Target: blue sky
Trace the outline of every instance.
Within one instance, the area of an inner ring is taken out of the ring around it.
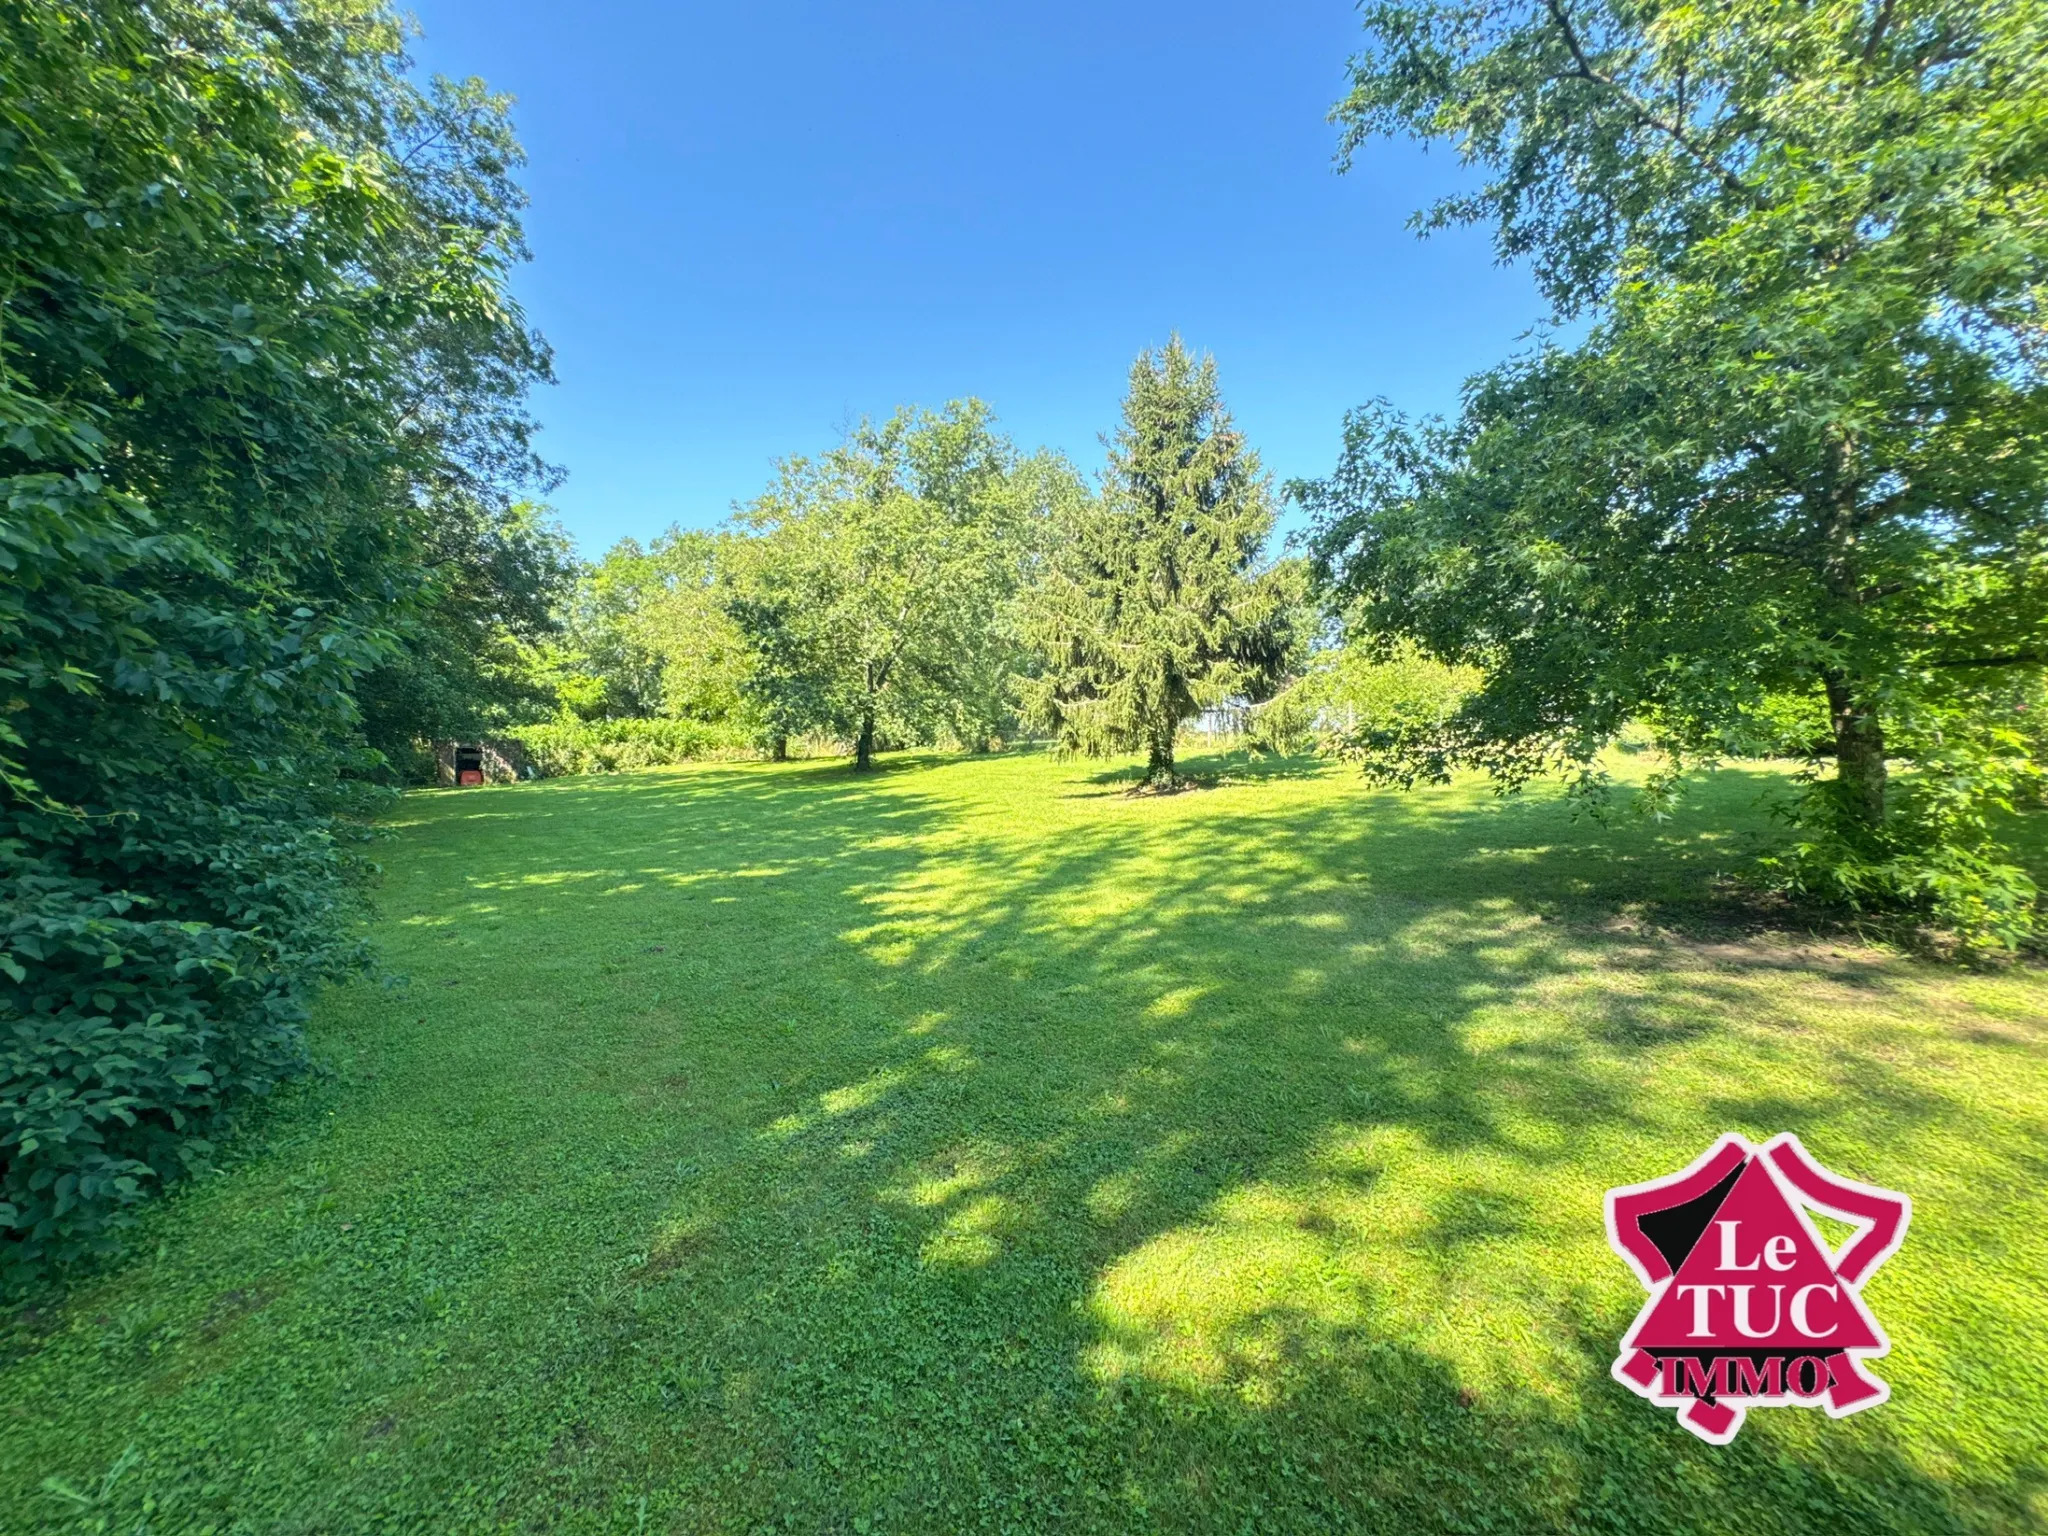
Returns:
[[[745,1],[714,6],[605,0],[416,0],[422,69],[483,78],[518,97],[534,255],[516,290],[555,349],[560,383],[537,398],[543,450],[569,474],[554,501],[586,555],[624,536],[715,522],[765,485],[775,457],[822,448],[859,415],[979,394],[1021,446],[1054,445],[1094,471],[1134,354],[1174,332],[1217,356],[1226,400],[1276,476],[1317,475],[1332,466],[1345,408],[1379,394],[1410,410],[1449,409],[1465,376],[1515,350],[1542,310],[1525,271],[1497,267],[1482,233],[1415,237],[1404,221],[1458,177],[1447,150],[1380,144],[1340,178],[1327,113],[1361,32],[1343,0],[1226,4],[1203,0],[1047,0],[1015,5]]]

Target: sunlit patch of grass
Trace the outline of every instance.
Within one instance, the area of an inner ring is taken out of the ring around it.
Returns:
[[[908,1073],[901,1070],[888,1070],[874,1074],[860,1082],[829,1091],[819,1096],[819,1106],[824,1114],[834,1116],[869,1107],[880,1100],[886,1093],[906,1080]]]
[[[1001,1253],[1003,1233],[1017,1221],[1010,1202],[997,1195],[980,1195],[948,1212],[939,1228],[921,1245],[920,1258],[929,1265],[968,1269],[987,1265]]]
[[[1200,793],[1131,800],[1093,766],[1026,754],[900,762],[866,780],[828,763],[722,765],[407,798],[387,849],[379,943],[409,987],[359,986],[322,1004],[313,1043],[330,1072],[286,1093],[215,1176],[145,1214],[128,1258],[15,1316],[0,1335],[0,1530],[726,1531],[2008,1531],[2038,1523],[2048,1448],[2048,1388],[2034,1367],[2048,1324],[2048,981],[2035,969],[1942,970],[1844,936],[1748,932],[1702,901],[1764,825],[1761,770],[1720,775],[1673,822],[1590,825],[1544,791],[1499,803],[1480,785],[1378,795],[1339,768],[1212,759]],[[1893,1338],[1891,1403],[1853,1419],[1758,1413],[1731,1448],[1706,1448],[1607,1379],[1607,1361],[1641,1294],[1602,1235],[1601,1191],[1682,1166],[1724,1129],[1797,1132],[1829,1164],[1915,1196],[1914,1231],[1867,1293]],[[38,1491],[53,1476],[99,1500],[87,1514]]]

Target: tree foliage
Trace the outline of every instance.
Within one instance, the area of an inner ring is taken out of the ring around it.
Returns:
[[[639,613],[638,629],[642,648],[660,659],[660,714],[724,727],[739,739],[766,741],[767,726],[749,686],[754,660],[746,635],[730,612],[736,571],[745,567],[739,549],[742,535],[730,528],[714,530],[672,530],[654,543],[648,554],[648,595]]]
[[[857,768],[868,769],[881,741],[926,741],[942,735],[970,745],[983,744],[1007,723],[1009,678],[1024,662],[1013,607],[1042,550],[1050,502],[1064,482],[1055,464],[1022,464],[982,403],[969,400],[935,413],[904,408],[880,424],[864,423],[828,454],[785,461],[771,490],[739,513],[728,611],[745,636],[752,655],[744,686],[772,738],[817,731],[853,741]]]
[[[394,18],[371,3],[289,7],[248,0],[99,0],[82,6],[32,0],[0,9],[0,786],[0,1268],[12,1274],[105,1243],[110,1217],[197,1160],[225,1114],[296,1066],[308,989],[358,963],[348,914],[348,782],[367,766],[355,689],[435,599],[434,552],[497,524],[517,483],[536,474],[521,397],[547,356],[505,296],[504,274],[521,253],[506,104],[476,83],[410,84]]]
[[[1485,182],[1426,214],[1425,224],[1490,221],[1503,257],[1527,257],[1557,312],[1586,326],[1580,345],[1552,345],[1474,381],[1457,422],[1410,424],[1377,407],[1353,415],[1338,473],[1299,490],[1317,520],[1320,569],[1381,634],[1413,636],[1439,657],[1483,665],[1487,684],[1416,755],[1428,772],[1476,762],[1514,782],[1561,764],[1593,783],[1595,755],[1632,717],[1646,720],[1680,769],[1757,743],[1772,699],[1807,698],[1825,724],[1784,867],[1797,884],[1860,903],[1913,906],[1969,933],[2017,940],[2033,923],[2032,885],[1995,847],[1996,822],[2031,767],[2009,706],[2048,662],[2048,401],[2043,301],[2048,295],[2048,17],[2041,6],[1931,0],[1677,7],[1626,0],[1385,0],[1365,12],[1373,41],[1338,112],[1352,146],[1381,131],[1451,139]]]
[[[1254,713],[1251,736],[1262,749],[1284,753],[1309,749],[1361,762],[1376,780],[1405,785],[1414,783],[1416,747],[1434,739],[1480,685],[1483,677],[1475,667],[1447,665],[1424,654],[1410,641],[1383,648],[1353,641],[1329,646],[1312,654],[1301,674]]]
[[[717,727],[730,739],[766,739],[766,725],[747,688],[753,654],[728,609],[743,536],[736,529],[705,530],[673,528],[647,545],[626,538],[584,570],[569,601],[561,640],[547,647],[543,676],[565,712],[587,719],[682,719]]]
[[[510,728],[498,738],[518,744],[531,767],[543,776],[602,773],[750,755],[761,743],[723,723],[689,718],[612,718],[592,720],[563,716],[547,723]]]
[[[364,739],[401,781],[431,782],[433,741],[483,735],[552,710],[556,699],[535,656],[554,641],[577,568],[566,540],[542,505],[519,501],[488,509],[465,497],[454,509],[438,508],[424,531],[424,581],[416,600],[392,620],[399,642],[354,687]]]
[[[1181,724],[1205,706],[1239,696],[1256,701],[1269,694],[1306,642],[1297,620],[1298,575],[1286,565],[1262,572],[1258,563],[1276,517],[1268,479],[1222,404],[1213,357],[1195,358],[1175,336],[1160,352],[1140,354],[1133,367],[1100,498],[1073,503],[1032,608],[1031,632],[1044,657],[1044,669],[1025,689],[1032,717],[1069,749],[1097,756],[1139,750],[1147,754],[1146,783],[1168,789],[1176,783],[1174,740]]]

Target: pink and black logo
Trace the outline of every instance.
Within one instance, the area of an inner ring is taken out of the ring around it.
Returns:
[[[1791,1133],[1758,1148],[1730,1133],[1679,1174],[1607,1192],[1606,1217],[1610,1241],[1651,1294],[1624,1337],[1611,1372],[1620,1383],[1659,1406],[1678,1408],[1680,1424],[1713,1444],[1732,1441],[1750,1407],[1817,1406],[1838,1418],[1886,1402],[1890,1388],[1863,1367],[1888,1351],[1890,1342],[1860,1296],[1861,1285],[1902,1243],[1911,1212],[1907,1196],[1835,1176],[1819,1166]],[[1812,1220],[1813,1210],[1856,1229],[1832,1252]]]

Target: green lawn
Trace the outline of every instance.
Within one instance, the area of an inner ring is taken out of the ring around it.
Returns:
[[[718,766],[409,797],[387,850],[378,940],[403,989],[365,985],[327,1000],[313,1034],[331,1075],[284,1096],[217,1175],[150,1212],[128,1261],[9,1321],[0,1339],[0,1529],[296,1532],[597,1531],[2018,1530],[2048,1523],[2048,976],[1942,969],[1834,938],[1744,937],[1686,909],[1761,833],[1764,773],[1724,773],[1676,823],[1576,823],[1551,791],[1497,803],[1483,787],[1373,795],[1342,770],[1236,764],[1210,789],[1132,800],[1095,767],[1026,755],[894,761],[866,780],[835,764]],[[1866,1292],[1892,1336],[1892,1403],[1850,1420],[1763,1410],[1725,1450],[1702,1445],[1605,1374],[1641,1292],[1602,1236],[1603,1189],[1675,1170],[1723,1130],[1797,1131],[1824,1163],[1913,1195],[1912,1234]]]

